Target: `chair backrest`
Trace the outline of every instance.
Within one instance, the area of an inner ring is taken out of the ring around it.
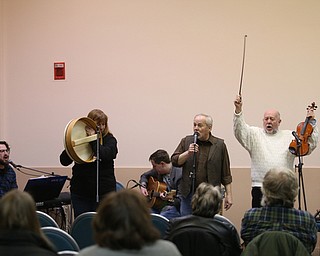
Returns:
[[[121,183],[117,181],[116,184],[116,191],[119,191],[125,189],[125,188],[122,183]]]
[[[37,216],[40,223],[41,228],[42,227],[46,227],[48,226],[53,227],[57,227],[57,228],[59,227],[56,221],[49,215],[41,211],[36,211]]]
[[[42,227],[41,229],[46,236],[52,243],[55,247],[57,251],[63,251],[67,250],[74,251],[80,251],[80,249],[77,243],[71,235],[59,228],[53,227]]]
[[[60,251],[59,250],[58,255],[70,256],[77,255],[80,253],[78,251],[74,251],[66,250],[64,251]]]
[[[221,256],[223,251],[224,251],[218,237],[207,230],[203,228],[194,226],[189,226],[189,227],[182,229],[171,234],[169,240],[175,244],[180,252],[184,256],[191,256],[195,255],[200,256],[206,256],[210,254],[211,255]]]
[[[296,237],[284,231],[265,231],[265,232],[257,236],[251,241],[248,244],[241,255],[248,256],[254,255],[265,256],[263,255],[270,256],[306,256],[310,254],[305,247],[301,241]]]
[[[151,217],[153,225],[160,231],[161,237],[162,239],[165,236],[167,228],[168,228],[169,224],[169,220],[165,217],[155,213],[151,213]]]
[[[82,249],[91,245],[95,244],[93,236],[93,230],[92,223],[93,219],[96,214],[96,212],[86,212],[81,214],[74,220],[74,221],[71,226],[70,234],[76,241],[80,248],[81,249]]]

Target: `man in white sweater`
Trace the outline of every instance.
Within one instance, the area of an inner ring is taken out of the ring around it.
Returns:
[[[278,130],[281,122],[280,113],[276,110],[271,109],[266,111],[264,114],[263,123],[263,128],[250,126],[245,122],[242,111],[242,100],[240,96],[237,96],[234,102],[235,107],[234,120],[234,135],[241,145],[249,152],[251,160],[251,171],[252,189],[251,193],[252,197],[252,207],[260,207],[262,195],[261,190],[262,182],[265,175],[271,168],[284,167],[293,170],[295,155],[289,151],[289,145],[294,138],[291,130]],[[307,116],[310,117],[310,124],[314,127],[312,135],[308,138],[309,148],[308,155],[316,148],[318,141],[318,131],[314,117],[313,108],[307,110]]]

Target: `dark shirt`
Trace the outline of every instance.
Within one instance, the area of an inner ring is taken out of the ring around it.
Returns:
[[[300,239],[310,253],[313,251],[317,242],[317,228],[316,224],[315,219],[309,212],[300,210],[293,208],[289,208],[277,206],[272,207],[268,206],[268,207],[257,208],[253,208],[247,211],[242,220],[241,237],[246,245],[254,238],[265,231],[285,231],[291,234]]]
[[[0,169],[0,198],[6,193],[11,190],[14,189],[18,188],[16,180],[16,174],[10,165],[6,165],[4,169]]]
[[[33,232],[25,230],[0,230],[0,255],[7,256],[52,256],[57,254],[53,248],[48,244],[38,235]]]

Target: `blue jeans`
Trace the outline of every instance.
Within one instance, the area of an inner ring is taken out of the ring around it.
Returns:
[[[85,212],[92,212],[96,211],[98,204],[96,201],[96,200],[78,195],[74,194],[71,193],[71,198],[72,206],[74,210],[74,219],[81,214]]]
[[[184,216],[192,214],[191,200],[192,198],[192,192],[190,192],[186,197],[182,196],[181,197],[181,203],[180,210],[181,216]]]
[[[165,217],[170,220],[170,219],[174,218],[179,217],[181,216],[179,212],[176,207],[172,205],[173,206],[169,205],[171,206],[166,206],[161,209],[161,211],[153,208],[151,208],[151,212],[153,213],[160,214],[160,215]]]
[[[172,206],[168,206],[164,207],[160,213],[160,215],[164,216],[165,217],[170,220],[170,219],[174,218],[179,217],[181,216],[179,212],[175,206],[171,205]]]

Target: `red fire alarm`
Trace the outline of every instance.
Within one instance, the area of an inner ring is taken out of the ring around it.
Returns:
[[[65,80],[65,62],[55,62],[54,65],[54,80]]]

